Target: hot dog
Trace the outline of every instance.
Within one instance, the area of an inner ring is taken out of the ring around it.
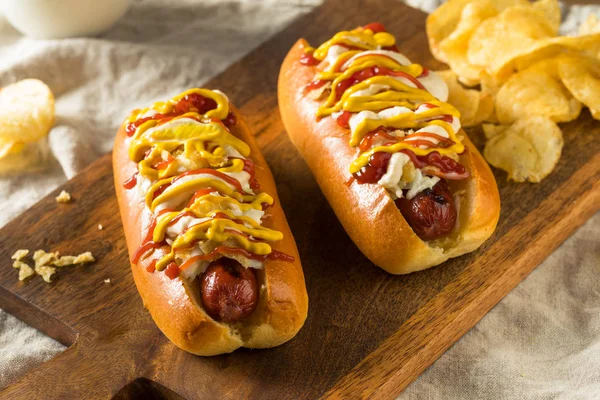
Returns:
[[[191,353],[207,356],[230,352],[240,347],[261,348],[276,346],[294,337],[305,321],[308,303],[303,274],[296,246],[278,199],[272,175],[245,123],[224,94],[216,90],[191,89],[165,102],[159,102],[146,109],[133,111],[120,128],[116,138],[113,154],[114,179],[134,280],[144,303],[158,327],[177,346]]]
[[[428,268],[476,249],[493,233],[499,217],[500,203],[497,185],[489,167],[461,128],[459,111],[447,102],[448,88],[439,76],[420,65],[413,63],[399,51],[395,39],[381,24],[374,23],[349,31],[339,32],[315,50],[302,38],[290,50],[281,67],[278,88],[279,106],[284,125],[292,141],[303,156],[332,207],[351,239],[373,263],[393,274],[403,274]]]

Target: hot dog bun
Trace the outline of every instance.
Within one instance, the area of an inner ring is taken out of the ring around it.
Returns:
[[[250,317],[234,324],[220,323],[211,318],[203,309],[196,286],[185,284],[180,276],[172,280],[160,271],[151,273],[146,270],[151,258],[142,259],[138,264],[131,263],[134,280],[144,304],[158,327],[175,345],[188,352],[204,356],[208,356],[231,352],[240,347],[265,348],[277,346],[289,340],[296,335],[306,319],[308,302],[303,273],[296,245],[280,204],[272,175],[252,135],[236,110],[231,108],[239,121],[231,130],[232,134],[247,143],[250,148],[250,158],[256,164],[256,177],[261,185],[261,190],[273,196],[274,204],[267,210],[271,217],[264,220],[263,226],[283,232],[283,240],[273,243],[272,248],[293,256],[296,261],[266,260],[263,269],[257,270],[258,284],[260,289],[258,305]],[[117,133],[113,154],[114,181],[129,254],[134,255],[142,242],[147,230],[150,211],[137,191],[124,189],[123,183],[137,171],[137,164],[129,159],[126,130],[122,126]],[[161,248],[156,251],[164,253],[169,249]]]
[[[460,157],[460,161],[470,173],[469,179],[450,183],[454,193],[465,193],[460,198],[458,223],[452,234],[443,239],[425,242],[416,235],[403,216],[386,190],[377,184],[346,184],[349,177],[348,167],[356,157],[356,149],[349,146],[349,131],[339,126],[334,118],[325,117],[317,121],[316,114],[320,103],[307,96],[304,90],[307,84],[314,80],[316,69],[298,62],[309,44],[302,38],[292,48],[283,62],[279,76],[278,91],[279,106],[283,122],[292,141],[308,164],[325,196],[350,237],[363,253],[376,265],[393,274],[404,274],[425,269],[439,264],[450,258],[469,253],[481,245],[494,232],[499,216],[500,202],[495,180],[489,167],[478,151],[462,130],[463,143],[467,149]]]

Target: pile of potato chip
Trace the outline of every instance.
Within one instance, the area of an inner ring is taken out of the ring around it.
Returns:
[[[26,79],[0,89],[0,173],[5,173],[40,167],[47,151],[47,134],[54,124],[55,116],[54,96],[46,84],[36,79]]]
[[[34,268],[23,261],[29,254],[29,249],[19,249],[10,257],[14,260],[13,267],[19,270],[19,280],[23,281],[37,274],[42,277],[43,280],[48,283],[52,283],[52,277],[56,272],[56,267],[63,267],[86,263],[96,262],[91,252],[85,252],[75,256],[68,255],[64,256],[60,256],[59,252],[47,252],[43,250],[39,250],[35,251],[32,258],[34,262]]]
[[[508,172],[508,178],[517,181],[538,182],[550,173],[560,158],[563,144],[562,133],[557,124],[576,119],[585,105],[595,119],[600,119],[600,22],[594,14],[581,26],[577,36],[558,36],[560,21],[560,9],[558,0],[541,0],[531,3],[526,0],[449,0],[433,12],[427,19],[427,32],[431,51],[437,59],[449,65],[452,70],[439,72],[449,86],[450,94],[449,102],[460,110],[463,126],[473,126],[485,122],[483,129],[488,140],[483,155],[489,163]]]

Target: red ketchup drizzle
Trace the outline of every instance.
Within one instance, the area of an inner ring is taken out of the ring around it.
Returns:
[[[174,157],[172,157],[170,153],[169,153],[167,157],[167,160],[161,160],[152,165],[152,168],[155,169],[164,169],[168,167],[169,165],[175,161]]]
[[[386,32],[386,30],[383,24],[377,22],[373,22],[363,26],[364,29],[369,29],[375,33]]]
[[[367,165],[360,169],[357,173],[353,174],[357,182],[361,184],[370,183],[374,183],[378,182],[385,173],[386,173],[392,153],[382,152],[377,152],[372,154]]]
[[[285,262],[294,262],[295,258],[287,254],[274,249],[273,249],[271,253],[267,255],[259,255],[251,253],[241,248],[237,248],[225,246],[217,246],[212,252],[202,255],[192,256],[179,266],[180,271],[183,271],[191,266],[194,262],[205,260],[212,260],[221,255],[225,256],[233,254],[240,255],[247,258],[264,262],[267,260],[281,260]]]
[[[140,172],[135,172],[128,180],[124,182],[123,187],[128,190],[131,189],[136,186],[137,182],[137,177],[139,173]]]
[[[167,212],[172,212],[176,210],[172,209],[163,209],[154,216],[148,229],[148,231],[141,245],[136,252],[131,260],[133,264],[137,264],[143,254],[145,254],[148,250],[157,248],[162,246],[163,244],[162,242],[158,243],[152,240],[153,233],[157,223],[158,217],[163,214]]]
[[[172,183],[168,183],[161,185],[153,194],[153,199],[155,199],[167,189],[171,184]]]
[[[410,150],[404,149],[400,151],[404,153],[411,159],[416,168],[432,167],[436,168],[427,172],[428,174],[438,176],[446,179],[457,180],[465,179],[469,177],[469,173],[463,165],[449,157],[441,155],[439,152],[432,152],[424,156],[418,156]],[[387,170],[392,153],[376,152],[369,158],[369,163],[358,172],[352,175],[354,177],[345,183],[349,185],[355,180],[361,184],[378,182]]]
[[[339,126],[343,128],[348,129],[350,128],[349,123],[350,118],[352,114],[351,112],[344,110],[340,116],[338,116],[337,120],[336,120]]]
[[[215,176],[223,180],[229,184],[235,187],[237,191],[241,193],[245,193],[241,186],[240,182],[233,178],[219,171],[211,169],[203,168],[200,169],[188,171],[179,175],[171,181],[169,185],[174,183],[185,176],[200,174],[210,174]]]
[[[194,217],[195,219],[196,215],[193,212],[189,211],[187,211],[179,214],[169,222],[168,226],[171,226],[175,224],[182,218],[186,216]]]
[[[380,126],[375,130],[365,135],[361,141],[359,148],[362,152],[366,151],[372,147],[373,140],[377,137],[382,137],[389,140],[393,142],[398,142],[399,138],[392,136],[387,133],[397,128],[386,127]]]
[[[155,267],[158,260],[156,259],[154,259],[146,268],[147,271],[151,273],[153,273],[155,271]]]
[[[315,90],[323,86],[328,82],[324,80],[316,80],[311,82],[305,87],[305,92],[309,92],[310,91]]]
[[[424,156],[418,156],[410,150],[400,150],[408,155],[411,160],[417,168],[423,168],[429,166],[437,168],[440,172],[434,171],[428,171],[428,173],[447,179],[456,180],[467,179],[470,175],[464,166],[450,157],[444,156],[439,153],[434,151]]]
[[[189,207],[193,205],[196,200],[196,199],[210,193],[218,191],[215,189],[201,189],[197,191],[196,191],[192,198],[190,200],[187,204],[186,207]]]
[[[391,76],[402,77],[410,81],[419,89],[424,89],[424,86],[415,78],[409,74],[401,71],[394,71],[388,68],[380,66],[372,66],[359,71],[358,71],[349,78],[338,83],[335,89],[336,91],[336,101],[339,101],[345,91],[350,87],[374,76]],[[324,85],[327,81],[322,80],[320,81],[317,80],[310,83],[304,88],[305,92],[317,89]]]
[[[402,77],[407,79],[420,89],[424,89],[424,86],[415,78],[409,74],[401,71],[394,71],[388,68],[379,66],[372,66],[356,72],[349,78],[338,83],[335,89],[336,93],[336,100],[340,99],[345,91],[350,87],[358,83],[375,76],[391,76]]]
[[[236,125],[237,123],[237,118],[235,114],[234,114],[231,110],[223,121],[222,119],[222,123],[228,128],[230,128]]]
[[[196,112],[199,114],[205,114],[209,111],[217,108],[217,103],[212,99],[208,98],[196,93],[191,93],[178,100],[170,113],[159,113],[139,119],[126,125],[125,130],[128,136],[133,136],[139,126],[148,121],[153,120],[161,120],[161,122],[165,122],[173,118],[188,112]],[[237,122],[237,118],[231,111],[223,121],[224,125],[228,127],[233,127]]]
[[[450,139],[437,134],[429,132],[418,132],[420,133],[415,133],[406,137],[404,141],[413,145],[420,143],[419,145],[424,145],[428,147],[433,147],[446,148],[451,146],[455,143]],[[415,137],[420,136],[435,139],[439,141],[437,144],[432,144],[434,143],[429,141],[420,139],[412,140],[411,137]]]
[[[300,63],[307,66],[315,66],[319,64],[320,62],[319,60],[315,58],[312,52],[307,52],[302,55],[300,59]]]
[[[244,159],[243,162],[244,162],[244,166],[243,171],[247,172],[250,176],[249,183],[250,188],[254,190],[258,190],[260,188],[260,184],[258,182],[255,177],[255,165],[253,161],[249,159]]]
[[[165,275],[171,279],[172,280],[178,277],[180,272],[180,269],[177,264],[178,263],[172,262],[167,265],[167,266],[165,270]]]

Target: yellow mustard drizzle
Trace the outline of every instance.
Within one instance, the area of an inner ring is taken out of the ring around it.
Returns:
[[[259,255],[269,255],[273,248],[267,243],[283,239],[282,233],[262,226],[250,217],[236,215],[231,209],[239,209],[242,213],[252,210],[262,210],[263,204],[272,205],[274,200],[269,194],[262,192],[256,194],[251,191],[240,192],[228,182],[210,173],[191,174],[172,184],[175,178],[182,174],[177,161],[177,153],[195,162],[194,170],[207,168],[226,174],[239,173],[244,170],[244,160],[237,158],[229,158],[226,147],[234,148],[244,159],[250,155],[250,148],[245,142],[231,134],[221,121],[229,115],[229,102],[222,93],[204,89],[191,89],[166,102],[155,103],[150,109],[135,110],[125,123],[132,123],[152,113],[171,114],[176,103],[187,95],[197,94],[214,100],[218,106],[202,115],[194,112],[188,112],[170,119],[162,129],[160,120],[149,120],[139,125],[131,139],[129,154],[131,160],[138,163],[139,174],[153,182],[145,194],[145,205],[154,213],[159,206],[172,199],[185,199],[184,204],[199,189],[213,189],[217,192],[205,194],[195,199],[193,203],[180,210],[161,214],[152,233],[152,240],[157,243],[164,241],[170,223],[184,213],[202,221],[190,227],[172,241],[170,252],[158,259],[155,266],[156,270],[163,270],[176,259],[175,250],[187,247],[199,240],[210,240],[217,243],[234,242],[246,251]],[[165,160],[165,156],[173,159],[166,167],[158,170],[153,167],[156,162]],[[154,198],[156,191],[168,183],[173,185]],[[240,233],[250,236],[251,240]]]
[[[439,126],[448,132],[449,139],[454,143],[447,147],[431,147],[423,149],[410,142],[399,142],[391,145],[374,147],[359,154],[350,166],[350,172],[355,173],[368,164],[372,154],[376,152],[394,153],[406,148],[418,155],[425,155],[435,151],[441,154],[461,154],[464,150],[464,146],[458,138],[451,125],[439,118],[447,114],[459,119],[460,115],[457,109],[448,103],[440,101],[425,89],[411,86],[388,75],[376,75],[353,85],[346,89],[340,99],[336,99],[336,88],[339,83],[350,78],[356,73],[370,67],[384,67],[397,72],[402,72],[416,79],[423,73],[423,67],[417,64],[403,65],[396,60],[381,54],[367,54],[360,56],[364,51],[375,50],[395,45],[395,38],[387,32],[373,33],[370,29],[358,28],[354,30],[341,32],[314,50],[313,57],[320,61],[325,59],[330,48],[335,45],[346,45],[359,47],[364,50],[352,50],[344,52],[325,70],[317,73],[316,80],[331,82],[331,92],[317,110],[317,117],[324,117],[336,112],[345,111],[358,114],[363,111],[378,111],[397,106],[415,111],[421,104],[426,103],[438,106],[419,113],[409,112],[383,119],[366,119],[360,122],[351,135],[349,143],[353,148],[359,146],[365,135],[381,126],[402,130],[419,129],[429,126]],[[358,92],[369,88],[373,85],[382,85],[383,89],[374,94],[366,95],[354,95]]]
[[[323,60],[327,55],[329,48],[335,45],[344,45],[357,47],[366,50],[374,50],[380,47],[387,47],[395,45],[395,40],[394,36],[386,32],[374,33],[371,30],[359,28],[351,31],[344,31],[337,33],[334,37],[317,48],[314,52],[313,56],[319,60]]]

